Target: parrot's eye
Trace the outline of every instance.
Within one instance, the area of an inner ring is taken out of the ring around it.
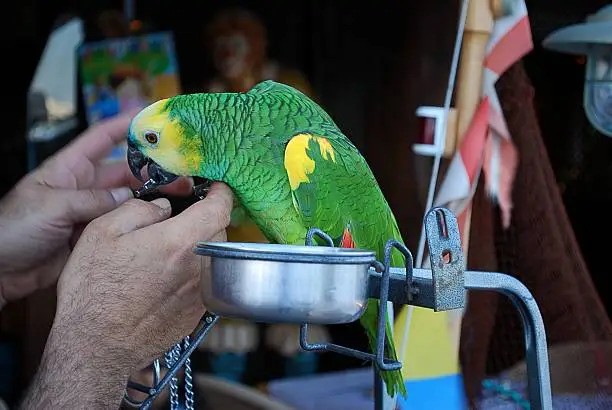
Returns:
[[[144,137],[148,143],[152,144],[156,144],[158,141],[158,137],[157,133],[151,131],[144,133]]]

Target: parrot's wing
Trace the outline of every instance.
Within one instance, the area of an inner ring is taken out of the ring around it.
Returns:
[[[379,259],[382,255],[387,239],[401,240],[394,217],[390,210],[374,177],[364,159],[346,137],[331,133],[325,136],[308,133],[299,133],[290,139],[285,149],[284,164],[291,190],[293,203],[306,228],[317,227],[329,235],[334,241],[336,246],[368,249],[376,252]],[[378,317],[378,304],[374,301],[369,301],[366,309],[360,320],[365,329],[372,350],[376,349],[376,333]],[[384,372],[383,376],[389,393],[393,394],[397,391],[406,394],[401,371]],[[398,360],[393,339],[387,336],[386,346],[386,356]],[[387,335],[392,335],[391,323],[387,320],[386,327]],[[397,267],[399,261],[391,261]]]
[[[285,148],[284,164],[291,190],[294,207],[301,217],[306,228],[316,227],[322,230],[333,238],[336,245],[349,245],[368,248],[379,252],[379,238],[385,237],[385,231],[390,225],[387,220],[389,211],[375,179],[365,161],[354,145],[345,136],[330,133],[326,136],[309,133],[300,133],[291,138]]]

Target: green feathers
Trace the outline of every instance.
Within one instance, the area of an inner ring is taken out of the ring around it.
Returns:
[[[174,125],[166,135],[160,133],[160,145],[166,137],[165,149],[147,149],[146,155],[165,169],[190,169],[191,164],[198,164],[197,169],[187,174],[224,182],[232,188],[237,200],[270,242],[303,245],[308,228],[318,227],[337,240],[337,245],[353,246],[376,251],[379,260],[383,260],[384,245],[388,239],[402,240],[394,217],[370,169],[361,154],[323,109],[304,94],[289,86],[271,81],[264,81],[245,93],[194,94],[170,98],[164,103],[165,121]],[[375,345],[378,309],[378,300],[372,300],[360,321],[373,349]],[[389,395],[406,394],[401,371],[381,372]],[[185,147],[201,146],[191,159],[178,167],[169,151],[180,152]],[[391,322],[387,321],[387,355],[393,359],[397,359],[391,332]],[[404,266],[402,258],[394,261],[394,266]],[[138,129],[144,129],[150,124],[140,124]]]

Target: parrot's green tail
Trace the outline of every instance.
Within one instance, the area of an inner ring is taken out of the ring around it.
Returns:
[[[379,311],[379,301],[376,299],[370,299],[364,313],[360,319],[361,323],[366,330],[367,335],[371,351],[376,353],[378,315]],[[394,397],[399,392],[405,398],[407,394],[401,370],[381,371],[379,373],[385,384],[388,396]],[[385,359],[397,360],[397,355],[392,334],[392,329],[389,319],[386,323]]]

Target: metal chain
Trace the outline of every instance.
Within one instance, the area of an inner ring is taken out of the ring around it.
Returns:
[[[171,410],[178,410],[179,406],[178,395],[178,379],[176,376],[171,378],[170,385],[170,402]],[[165,355],[166,366],[170,369],[177,360],[180,355],[180,351],[181,347],[179,342],[171,348]]]
[[[175,364],[179,361],[181,354],[182,347],[180,342],[174,346],[173,351],[173,364]],[[175,387],[175,399],[176,407],[177,409],[181,409],[179,396],[178,393],[178,383],[179,379],[176,375],[174,379]],[[178,372],[177,370],[177,374],[178,376]]]
[[[194,410],[194,402],[193,379],[192,375],[191,362],[190,358],[186,359],[185,366],[185,410]],[[177,376],[170,379],[170,404],[171,410],[179,410],[178,380]],[[181,355],[181,343],[178,343],[172,347],[165,355],[166,366],[170,369],[179,359]],[[190,344],[190,338],[188,335],[184,340],[184,348],[186,351]]]
[[[186,410],[194,410],[194,397],[193,384],[191,364],[190,358],[187,358],[185,365],[185,404]],[[190,337],[186,336],[184,340],[184,347],[186,351],[190,344]]]

